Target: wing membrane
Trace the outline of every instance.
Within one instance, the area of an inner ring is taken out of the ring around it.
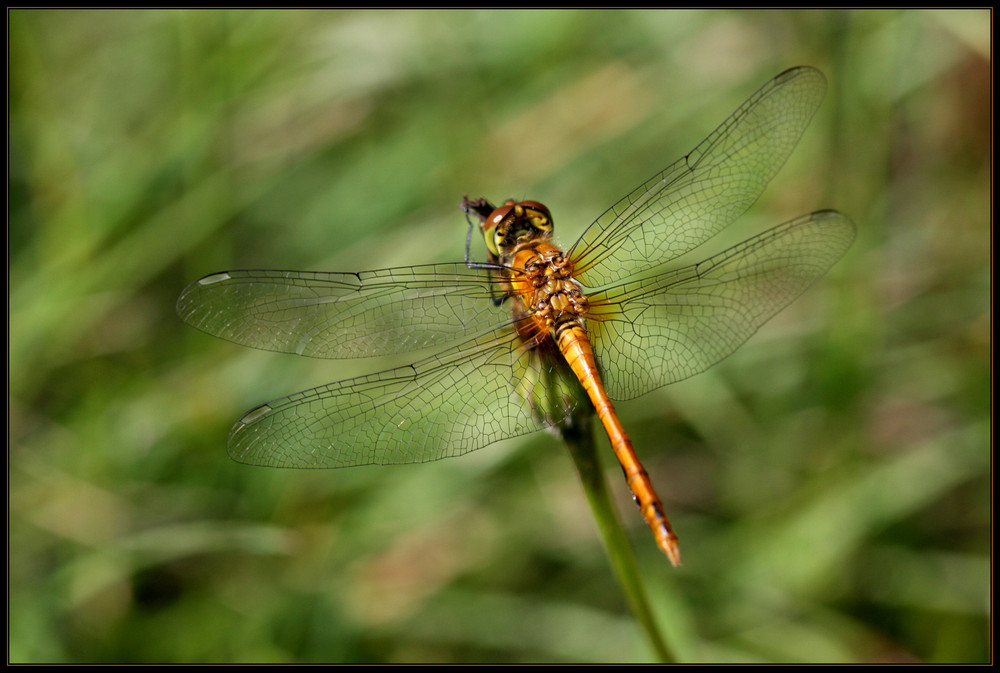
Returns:
[[[786,160],[821,102],[826,88],[825,77],[810,66],[787,70],[767,83],[689,154],[656,175],[615,204],[591,225],[570,251],[580,282],[588,287],[595,288],[622,281],[669,261],[697,247],[729,225],[753,203]]]
[[[213,274],[187,286],[177,302],[177,311],[181,318],[197,329],[245,346],[319,358],[355,358],[409,352],[427,347],[442,347],[509,322],[509,312],[488,301],[498,290],[488,272],[458,263],[419,266],[355,273],[280,271],[231,271]]]
[[[605,386],[613,399],[630,399],[701,372],[731,354],[766,322],[818,279],[844,254],[854,238],[855,226],[842,214],[832,211],[820,211],[780,225],[702,262],[648,279],[623,284],[592,294],[588,326],[598,360],[602,363]]]
[[[494,442],[541,429],[545,424],[534,411],[546,401],[523,397],[532,391],[520,383],[546,373],[539,360],[526,353],[509,325],[411,365],[321,386],[265,404],[247,413],[231,430],[228,443],[229,453],[235,461],[264,466],[304,468],[331,468],[361,465],[423,462],[463,454]],[[561,422],[561,417],[549,415],[548,422]],[[545,395],[544,386],[536,390]]]

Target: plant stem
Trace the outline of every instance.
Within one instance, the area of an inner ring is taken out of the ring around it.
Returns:
[[[673,663],[677,661],[663,639],[649,604],[633,550],[616,514],[597,455],[592,425],[593,414],[576,412],[560,429],[563,440],[569,449],[581,479],[582,484],[601,534],[614,571],[634,614],[644,629],[657,656],[665,663]]]

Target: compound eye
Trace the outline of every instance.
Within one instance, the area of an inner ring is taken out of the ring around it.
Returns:
[[[502,243],[504,235],[503,229],[499,226],[509,217],[515,206],[512,202],[508,202],[494,210],[480,225],[483,231],[486,245],[489,250],[495,255],[499,255],[499,248]]]
[[[527,209],[537,211],[544,215],[547,219],[551,220],[551,213],[547,207],[539,202],[538,201],[527,201],[523,201],[517,204]]]
[[[493,211],[487,219],[485,227],[495,227],[501,223],[511,212],[515,208],[515,204],[506,204],[499,207]]]
[[[553,226],[550,212],[546,206],[536,201],[524,201],[517,204],[516,211],[520,211],[519,217],[525,217],[530,221],[533,226],[542,231],[551,231]]]

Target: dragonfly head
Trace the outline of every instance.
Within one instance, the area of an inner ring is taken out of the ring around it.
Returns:
[[[553,228],[553,222],[548,208],[539,202],[531,201],[516,202],[509,200],[494,210],[481,224],[487,246],[491,253],[502,258],[512,253],[519,243],[550,239]]]

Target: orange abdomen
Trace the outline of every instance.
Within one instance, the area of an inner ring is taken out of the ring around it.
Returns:
[[[586,333],[575,317],[556,324],[555,337],[560,350],[585,389],[607,433],[615,454],[625,473],[626,480],[642,513],[653,533],[658,545],[676,567],[681,563],[678,541],[666,516],[659,498],[655,491],[647,473],[636,455],[630,440],[619,420],[615,410],[605,391],[598,372],[592,348]]]

